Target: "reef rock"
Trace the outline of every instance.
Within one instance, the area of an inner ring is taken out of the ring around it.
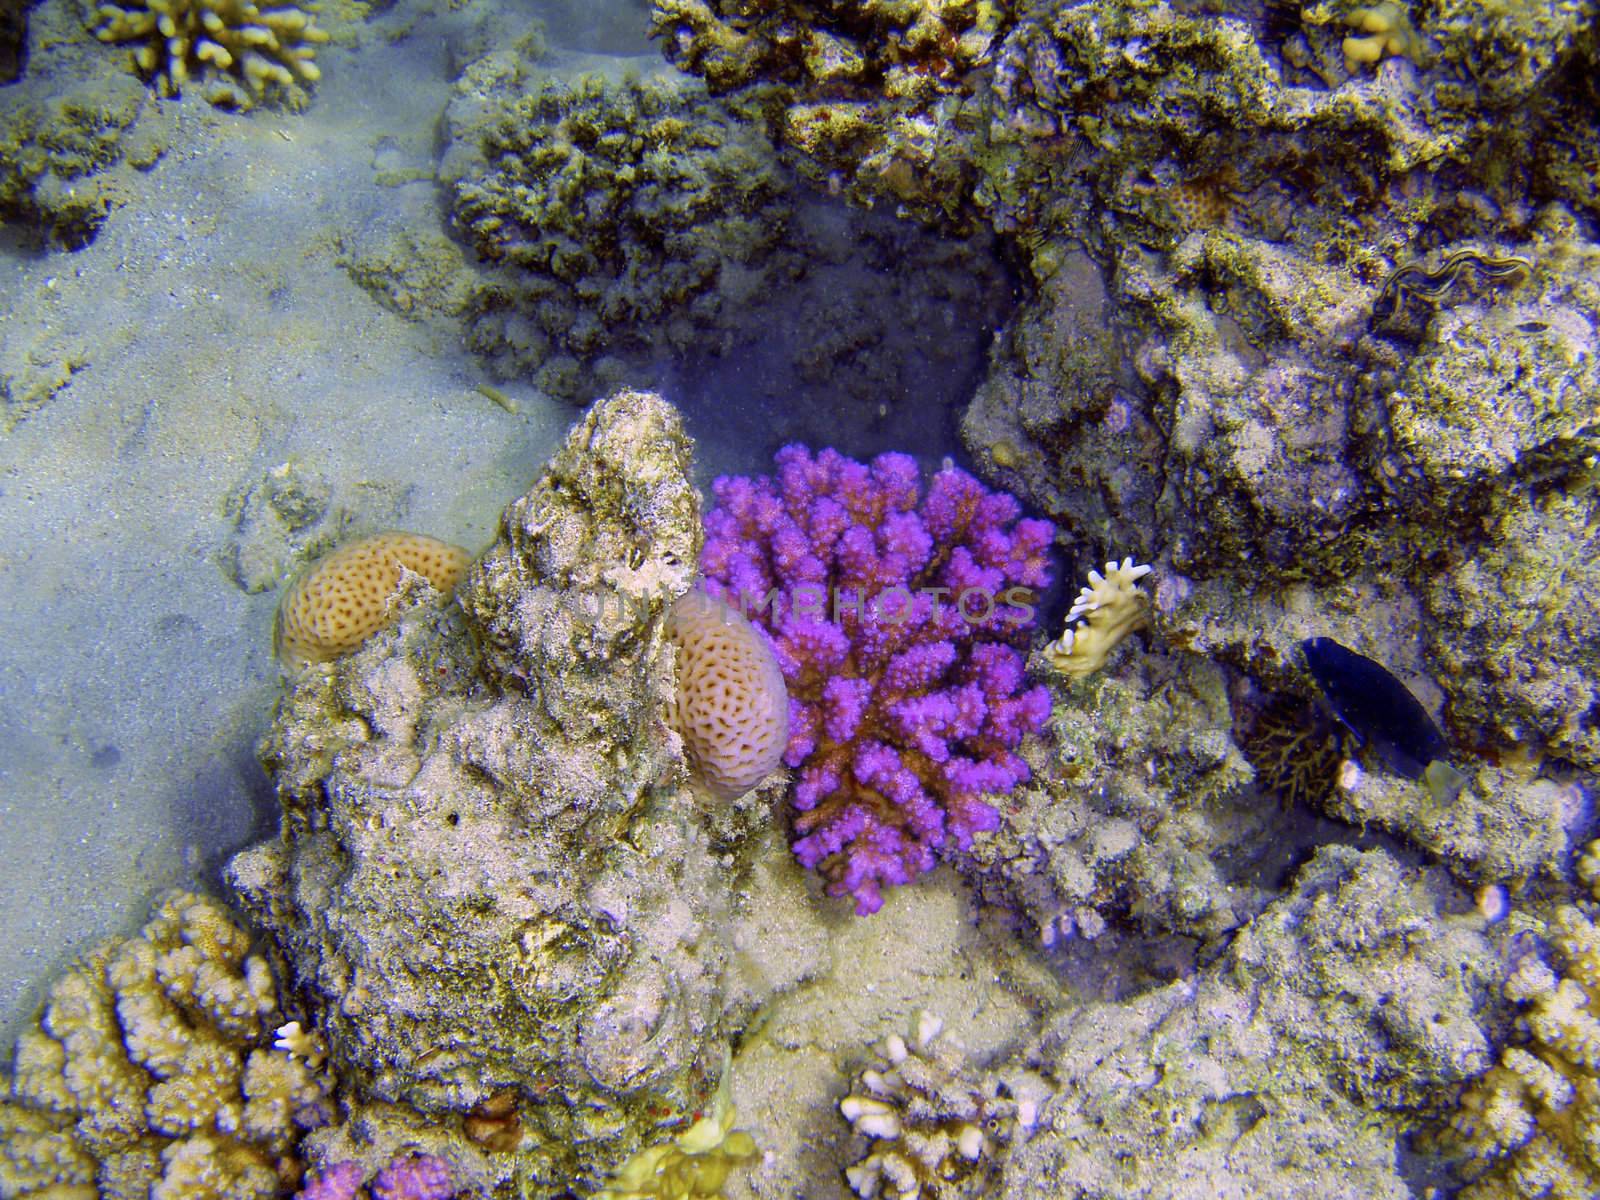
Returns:
[[[483,1190],[518,1188],[525,1197],[594,1189],[617,1163],[686,1122],[711,1092],[720,1048],[707,1046],[721,1015],[723,946],[705,932],[728,899],[693,817],[679,743],[663,720],[674,684],[664,616],[688,586],[700,543],[698,500],[689,479],[690,445],[671,406],[652,394],[622,392],[593,407],[528,493],[505,511],[500,538],[472,567],[451,604],[414,579],[412,606],[357,653],[299,674],[262,750],[284,810],[280,837],[235,858],[228,876],[309,1009],[337,1068],[365,1104],[410,1106],[433,1124],[454,1127],[475,1109],[505,1114]]]

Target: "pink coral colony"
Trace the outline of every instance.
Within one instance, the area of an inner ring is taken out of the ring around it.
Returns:
[[[783,761],[799,771],[794,797],[793,850],[801,863],[825,877],[828,895],[853,897],[860,915],[881,908],[881,887],[904,884],[932,868],[938,856],[997,826],[999,816],[983,796],[1006,792],[1029,776],[1016,750],[1024,735],[1041,729],[1051,709],[1046,688],[1024,686],[1025,647],[1034,625],[1033,600],[1049,584],[1052,525],[1020,517],[1020,505],[1010,494],[991,492],[969,474],[949,466],[934,476],[924,495],[914,459],[887,453],[864,465],[828,449],[815,455],[795,444],[777,453],[777,476],[717,478],[701,564],[705,590],[740,609],[771,637],[790,696],[790,733]]]

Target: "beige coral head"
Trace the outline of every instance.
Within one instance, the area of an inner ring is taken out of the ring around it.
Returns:
[[[278,653],[293,668],[314,662],[328,662],[354,649],[391,619],[393,601],[408,571],[423,576],[441,593],[451,593],[463,576],[472,558],[465,549],[424,535],[389,530],[350,542],[315,562],[290,585],[279,604],[276,637]]]
[[[1137,565],[1130,556],[1119,562],[1106,562],[1104,574],[1094,569],[1089,572],[1087,585],[1080,592],[1066,619],[1067,626],[1060,639],[1045,648],[1046,659],[1054,669],[1071,678],[1081,678],[1101,668],[1112,649],[1128,634],[1144,627],[1148,621],[1148,597],[1136,584],[1153,569],[1148,565]]]
[[[696,588],[677,600],[668,618],[667,632],[678,652],[678,695],[668,718],[681,736],[698,774],[713,794],[732,799],[755,786],[778,765],[788,739],[788,700],[786,687],[773,652],[761,633],[736,609]]]

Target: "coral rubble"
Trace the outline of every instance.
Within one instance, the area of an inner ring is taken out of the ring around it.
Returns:
[[[203,896],[177,892],[162,901],[137,936],[103,943],[51,987],[39,1024],[20,1037],[6,1099],[0,1104],[0,1192],[9,1197],[149,1197],[153,1200],[271,1200],[297,1177],[296,1146],[307,1130],[328,1122],[327,1082],[310,1063],[271,1045],[280,1003],[266,959],[249,952],[250,939],[221,905]]]
[[[974,835],[996,827],[996,813],[983,796],[1008,791],[1029,773],[1015,749],[1048,716],[1048,692],[1025,687],[1023,646],[1033,627],[1034,601],[1049,581],[1050,524],[1020,517],[1018,503],[951,466],[937,474],[923,493],[916,462],[905,455],[882,454],[869,465],[795,445],[778,451],[776,477],[721,477],[712,484],[718,506],[706,515],[705,590],[740,608],[772,636],[790,695],[790,733],[784,761],[797,769],[793,849],[802,864],[823,874],[829,895],[854,897],[858,914],[878,910],[883,886],[905,884],[933,867],[936,855],[968,849]]]
[[[125,0],[121,3],[102,3],[94,10],[94,35],[106,43],[136,43],[131,59],[141,75],[154,78],[163,97],[180,94],[193,79],[206,99],[217,105],[245,109],[264,99],[281,100],[293,107],[302,107],[309,99],[305,88],[321,77],[314,60],[317,46],[328,40],[328,33],[314,24],[310,7],[286,3],[264,9],[249,0]]]
[[[616,1164],[690,1119],[709,1093],[726,949],[712,932],[731,888],[692,817],[695,802],[665,716],[676,697],[666,612],[689,585],[701,538],[698,499],[689,477],[689,446],[675,411],[657,396],[624,391],[593,407],[527,494],[507,508],[498,541],[472,566],[451,607],[411,606],[356,652],[296,678],[263,749],[284,812],[281,836],[233,859],[228,877],[286,965],[335,1066],[357,1079],[372,1129],[400,1128],[391,1141],[440,1151],[409,1128],[462,1129],[447,1145],[464,1172],[460,1188],[518,1187],[528,1197],[597,1189]],[[316,1147],[328,1163],[374,1152],[331,1140]]]

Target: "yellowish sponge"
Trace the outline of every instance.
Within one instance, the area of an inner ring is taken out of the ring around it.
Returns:
[[[321,558],[293,582],[280,601],[276,634],[277,652],[290,666],[329,661],[355,648],[390,619],[389,602],[399,590],[403,569],[422,575],[442,593],[453,591],[472,559],[465,549],[427,536],[399,531],[387,531],[356,540]]]
[[[678,694],[675,710],[669,716],[705,784],[718,796],[731,799],[754,787],[778,764],[788,739],[788,702],[786,686],[770,646],[750,622],[737,610],[699,590],[692,590],[677,601],[668,619],[667,632],[678,651]]]

